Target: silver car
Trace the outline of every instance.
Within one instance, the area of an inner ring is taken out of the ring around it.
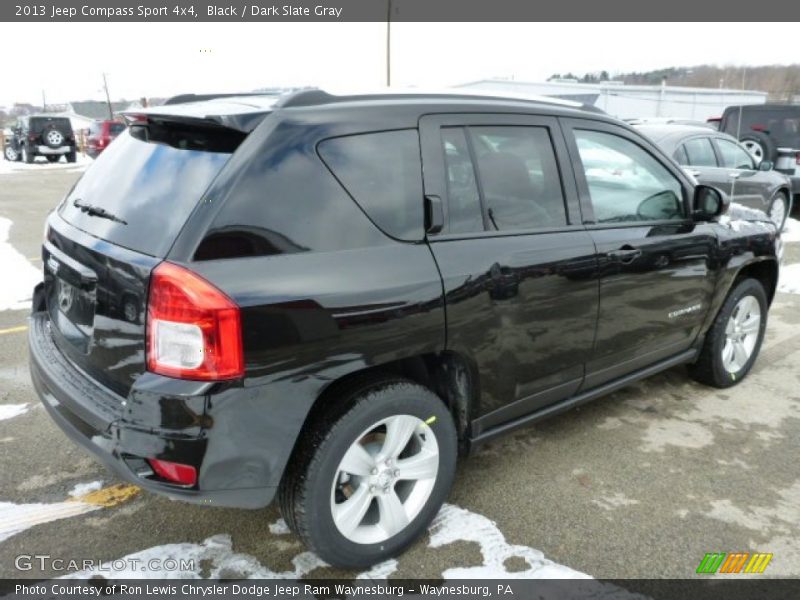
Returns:
[[[791,181],[787,175],[773,170],[774,164],[767,159],[758,163],[739,141],[729,135],[702,127],[670,124],[666,125],[640,125],[635,127],[652,140],[677,162],[700,183],[713,186],[727,193],[732,202],[765,212],[781,232],[792,207]]]

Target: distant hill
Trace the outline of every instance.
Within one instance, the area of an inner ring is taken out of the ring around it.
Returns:
[[[800,63],[791,65],[770,65],[750,67],[721,67],[709,65],[671,68],[640,73],[636,72],[623,74],[613,78],[622,80],[628,84],[659,84],[665,76],[668,85],[700,87],[759,90],[768,92],[770,101],[791,101],[800,94]]]
[[[588,73],[581,77],[576,76],[571,73],[553,75],[554,78],[572,78],[584,82],[594,82],[610,80],[623,81],[627,84],[659,85],[665,77],[667,85],[694,87],[759,90],[768,92],[770,101],[783,102],[797,100],[800,96],[800,63],[790,65],[769,65],[749,67],[734,66],[722,67],[711,65],[703,65],[688,67],[673,67],[644,72],[635,72],[610,75],[608,71]]]

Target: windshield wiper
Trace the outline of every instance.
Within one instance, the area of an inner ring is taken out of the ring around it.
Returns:
[[[127,222],[123,220],[102,208],[93,205],[82,203],[80,199],[75,199],[72,204],[74,206],[90,216],[95,216],[108,219],[112,221],[127,225]]]

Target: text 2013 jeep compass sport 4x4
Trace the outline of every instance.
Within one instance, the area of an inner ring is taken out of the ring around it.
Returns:
[[[43,250],[44,282],[36,289],[29,338],[33,382],[52,418],[72,437],[133,483],[171,497],[213,505],[258,508],[277,498],[288,524],[321,558],[335,565],[364,566],[398,553],[422,533],[449,493],[458,454],[517,426],[554,414],[682,362],[696,379],[722,388],[742,380],[757,357],[777,279],[776,228],[769,222],[727,222],[725,197],[711,187],[694,186],[673,161],[631,128],[600,114],[561,104],[459,95],[334,96],[307,90],[278,100],[255,96],[173,104],[128,116],[130,127],[95,162],[49,217]]]

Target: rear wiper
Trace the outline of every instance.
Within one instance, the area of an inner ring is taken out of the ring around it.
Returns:
[[[92,205],[82,203],[80,199],[73,200],[73,206],[79,209],[83,212],[91,216],[95,216],[108,219],[112,221],[127,225],[127,222],[123,220],[102,208]]]

